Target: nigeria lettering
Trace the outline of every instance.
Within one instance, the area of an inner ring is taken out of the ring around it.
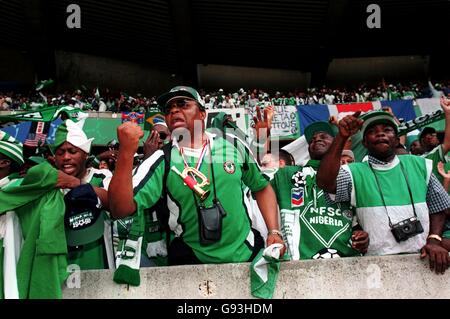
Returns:
[[[342,220],[332,218],[328,216],[317,216],[313,217],[310,217],[309,219],[309,223],[312,224],[318,224],[334,226],[343,227],[343,223]]]

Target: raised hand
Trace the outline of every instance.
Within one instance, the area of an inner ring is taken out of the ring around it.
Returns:
[[[353,114],[354,115],[349,115],[345,117],[339,121],[339,133],[342,137],[347,138],[348,138],[358,132],[362,126],[363,122],[364,121],[358,118],[362,111],[358,111]]]
[[[140,138],[142,138],[144,134],[140,126],[135,123],[130,122],[126,122],[117,128],[117,134],[120,146],[120,152],[122,152],[134,155],[138,149],[139,143]]]
[[[148,137],[144,143],[143,145],[144,159],[146,159],[152,155],[155,151],[159,149],[159,134],[156,130],[152,130]]]
[[[263,116],[261,113],[261,109],[258,105],[256,108],[256,116],[253,117],[254,123],[254,124],[253,128],[256,130],[255,135],[258,139],[261,138],[266,138],[270,135],[270,131],[272,123],[274,112],[273,106],[266,106],[263,112]],[[262,132],[266,132],[266,136],[259,136],[264,133]]]
[[[446,98],[445,96],[441,96],[440,100],[440,104],[442,108],[445,113],[450,113],[450,99]]]
[[[444,163],[442,162],[438,162],[437,168],[440,175],[445,179],[450,179],[450,172],[445,172],[444,165]]]

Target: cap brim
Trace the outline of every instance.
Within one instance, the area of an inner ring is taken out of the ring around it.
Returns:
[[[382,118],[375,118],[364,121],[362,129],[363,135],[365,135],[365,133],[368,128],[377,124],[386,124],[392,126],[395,130],[397,134],[398,132],[398,127],[394,120],[389,117],[384,117]]]
[[[102,211],[97,219],[94,224],[84,229],[78,230],[71,230],[66,228],[66,237],[68,246],[79,246],[88,244],[97,240],[104,234],[104,227],[105,213]]]
[[[326,122],[316,122],[312,124],[305,128],[304,134],[307,142],[309,144],[314,135],[318,132],[324,132],[328,134],[333,137],[335,137],[338,129],[334,130],[332,125]]]
[[[180,91],[168,92],[158,97],[157,100],[158,107],[163,111],[165,110],[167,102],[174,98],[179,97],[181,98],[186,97],[196,100],[196,97],[191,94],[187,91],[183,90],[178,90]]]
[[[435,129],[432,127],[426,127],[420,132],[419,137],[419,139],[422,139],[423,136],[427,134],[432,134],[437,133],[436,129]]]

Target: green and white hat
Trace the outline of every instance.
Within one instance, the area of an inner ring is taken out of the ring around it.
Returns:
[[[53,152],[66,141],[79,148],[85,152],[89,154],[90,152],[92,142],[95,138],[90,138],[88,139],[86,135],[80,126],[71,120],[69,119],[58,126],[55,136],[55,141],[52,147]]]
[[[24,164],[23,151],[23,145],[17,140],[4,131],[0,131],[0,153],[1,153],[20,165]]]
[[[158,105],[163,113],[165,111],[166,105],[169,101],[175,98],[179,98],[186,97],[193,99],[198,102],[201,110],[205,110],[205,105],[199,93],[194,88],[186,86],[175,86],[168,92],[158,97],[157,100]]]
[[[364,114],[360,117],[364,122],[362,126],[361,131],[364,137],[367,128],[377,124],[387,124],[391,126],[395,129],[396,132],[398,132],[398,126],[392,114],[384,111],[376,110],[378,111],[371,111]]]

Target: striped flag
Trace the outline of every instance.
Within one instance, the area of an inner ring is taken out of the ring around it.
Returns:
[[[44,144],[46,139],[49,127],[47,126],[45,122],[35,122],[31,125],[30,132],[27,138],[24,143],[24,145],[31,147],[37,147]]]

